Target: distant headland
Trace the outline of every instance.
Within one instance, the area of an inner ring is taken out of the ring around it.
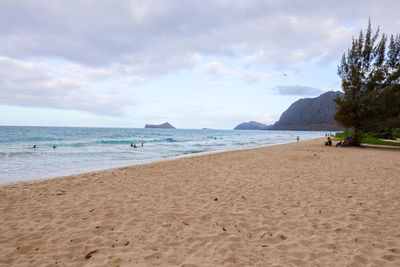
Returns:
[[[343,93],[339,91],[330,91],[313,98],[304,98],[295,102],[284,112],[282,114],[280,118],[269,130],[325,130],[331,130],[335,131],[340,130],[344,129],[337,125],[334,119],[334,114],[336,113],[336,109],[334,99],[338,97],[343,97]]]
[[[251,122],[245,122],[238,125],[233,129],[236,130],[266,130],[270,128],[271,126],[272,125],[267,125],[253,121],[249,121]]]
[[[343,97],[343,93],[339,91],[330,91],[313,98],[306,98],[300,99],[295,102],[284,112],[282,114],[279,120],[273,125],[267,125],[253,121],[241,123],[234,128],[234,130],[303,130],[326,131],[330,130],[334,131],[343,130],[343,128],[337,125],[334,119],[334,114],[336,113],[336,109],[334,99],[338,97]]]
[[[167,122],[159,125],[146,124],[145,127],[145,128],[149,128],[164,129],[176,129],[175,127],[170,124],[170,123]]]

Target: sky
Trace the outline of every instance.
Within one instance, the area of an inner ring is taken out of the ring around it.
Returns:
[[[250,121],[273,124],[292,103],[300,98],[315,97],[329,90],[341,90],[341,82],[337,74],[337,67],[343,54],[351,44],[352,37],[357,35],[361,29],[366,29],[370,17],[373,29],[389,34],[400,34],[400,0],[356,0],[352,1],[316,0],[205,0],[199,1],[177,0],[57,0],[3,0],[0,5],[0,125],[116,127],[141,128],[146,124],[159,124],[168,122],[178,128],[200,128],[231,129],[241,122]]]

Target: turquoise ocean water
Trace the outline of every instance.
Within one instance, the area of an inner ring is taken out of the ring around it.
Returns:
[[[300,131],[249,131],[227,130],[151,129],[97,128],[55,127],[32,127],[0,126],[0,184],[5,184],[61,176],[156,161],[166,159],[198,154],[247,148],[292,142],[296,141],[296,136],[300,136],[301,140],[323,137],[326,132]],[[130,147],[131,142],[137,145],[136,149]],[[143,141],[145,146],[140,146]],[[36,144],[36,149],[32,148]]]

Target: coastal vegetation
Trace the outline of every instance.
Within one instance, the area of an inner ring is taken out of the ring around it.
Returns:
[[[382,140],[379,138],[378,138],[376,134],[363,134],[363,135],[360,140],[360,143],[367,144],[379,145],[390,146],[399,146],[400,148],[400,142],[396,142],[384,140]],[[346,134],[345,132],[337,133],[334,137],[338,140],[345,140],[348,136],[352,136],[354,133],[351,131]],[[394,137],[400,138],[400,133],[394,131]]]
[[[354,131],[348,145],[358,145],[363,141],[379,142],[372,138],[372,133],[380,133],[384,138],[393,139],[393,129],[400,127],[400,35],[391,35],[387,46],[388,35],[384,34],[380,35],[379,28],[373,34],[370,20],[365,35],[361,30],[358,38],[353,38],[351,46],[343,56],[340,64],[338,67],[338,74],[342,81],[343,97],[338,97],[335,99],[337,111],[334,117],[338,124],[346,128],[350,128]]]

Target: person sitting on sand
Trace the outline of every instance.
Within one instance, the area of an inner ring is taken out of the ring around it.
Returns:
[[[325,140],[325,146],[332,146],[332,141],[328,135],[327,140],[326,142]]]

